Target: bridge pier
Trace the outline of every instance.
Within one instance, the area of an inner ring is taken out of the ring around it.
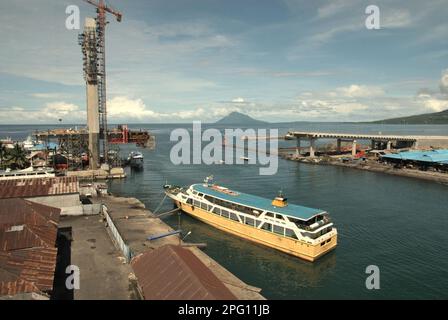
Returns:
[[[391,150],[392,142],[393,141],[387,141],[386,149],[389,150]]]
[[[355,140],[353,140],[352,145],[352,156],[356,156],[356,151],[357,151],[356,149],[357,145],[357,141]]]
[[[296,156],[300,156],[301,140],[301,138],[297,138],[296,152]]]
[[[310,145],[309,149],[310,157],[313,158],[315,157],[315,143],[316,139],[315,138],[311,138],[310,141]]]

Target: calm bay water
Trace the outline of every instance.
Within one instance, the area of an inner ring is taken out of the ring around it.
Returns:
[[[226,234],[182,214],[182,230],[193,231],[187,241],[208,243],[205,252],[247,283],[262,288],[262,294],[269,299],[351,299],[364,298],[369,299],[408,298],[415,299],[448,299],[448,186],[414,179],[328,166],[316,166],[280,160],[278,173],[273,176],[260,176],[256,165],[187,165],[175,166],[170,162],[169,153],[173,143],[169,141],[169,134],[176,125],[135,125],[130,127],[149,129],[156,137],[157,145],[155,150],[143,150],[145,157],[144,170],[140,172],[128,171],[128,179],[110,181],[110,191],[115,194],[135,197],[144,202],[149,209],[156,209],[163,197],[162,186],[166,183],[185,185],[201,182],[206,175],[213,174],[217,183],[242,191],[270,198],[274,197],[279,189],[283,190],[290,202],[326,210],[330,213],[339,232],[339,244],[336,250],[314,263],[305,262],[274,250],[262,247]],[[448,135],[448,126],[399,126],[336,124],[298,124],[294,127],[280,126],[279,131],[284,134],[288,129],[316,131],[419,134],[432,135]],[[369,265],[377,265],[381,272],[381,290],[371,290],[365,289],[365,268]],[[13,139],[22,139],[39,126],[0,126],[0,139],[10,135]],[[160,212],[171,210],[172,205],[167,199],[162,206]],[[123,156],[136,147],[129,146],[120,146]],[[177,217],[170,217],[165,221],[177,228]]]

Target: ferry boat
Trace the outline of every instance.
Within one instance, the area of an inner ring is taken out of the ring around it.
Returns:
[[[229,233],[240,237],[281,251],[308,261],[314,261],[330,251],[337,246],[337,231],[326,211],[310,208],[288,203],[285,197],[281,193],[272,200],[232,190],[213,183],[213,177],[207,177],[202,184],[194,184],[188,187],[164,185],[166,195],[172,199],[178,208],[203,222]]]

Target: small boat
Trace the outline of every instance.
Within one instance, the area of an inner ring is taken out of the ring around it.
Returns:
[[[178,208],[197,219],[221,230],[240,237],[281,251],[308,261],[314,261],[330,251],[337,246],[337,232],[327,212],[319,209],[310,208],[288,203],[282,192],[272,200],[236,191],[214,184],[211,177],[207,177],[202,184],[194,184],[188,187],[164,185],[165,194],[172,199]]]
[[[13,149],[14,147],[14,141],[9,137],[5,138],[7,139],[1,139],[0,142],[8,149]]]
[[[144,159],[143,154],[139,152],[131,152],[128,157],[128,162],[131,167],[132,168],[139,169],[143,169],[143,165]]]
[[[31,136],[28,136],[26,140],[22,142],[22,145],[25,150],[34,151],[42,150],[46,149],[42,141],[34,141]]]
[[[240,159],[246,162],[247,162],[251,159],[248,157],[243,156],[241,157],[240,158]]]

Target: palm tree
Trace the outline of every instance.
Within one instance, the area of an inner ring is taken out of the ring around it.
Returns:
[[[9,153],[10,157],[9,156],[9,161],[13,164],[10,166],[14,168],[12,169],[23,168],[27,163],[26,153],[24,150],[17,142]]]
[[[2,143],[4,142],[0,141],[0,167],[2,170],[3,166],[3,161],[6,155],[7,155],[7,151],[6,146]]]

